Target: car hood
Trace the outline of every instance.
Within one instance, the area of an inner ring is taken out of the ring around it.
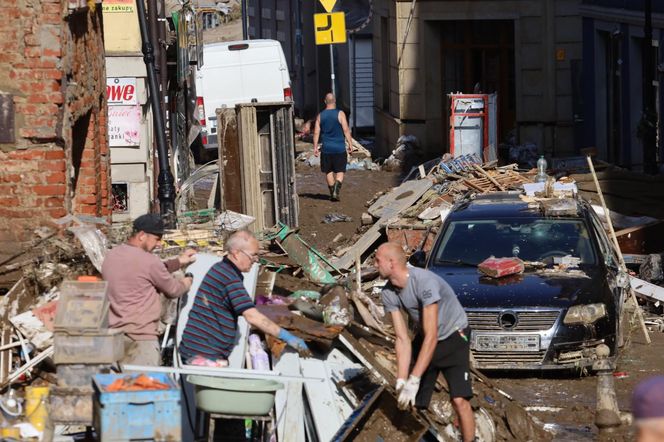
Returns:
[[[584,274],[528,272],[521,275],[513,275],[495,279],[481,275],[476,268],[440,267],[430,269],[442,277],[453,289],[464,308],[491,308],[542,307],[565,308],[572,305],[599,302],[608,302],[611,293],[605,276],[599,270],[588,270]]]

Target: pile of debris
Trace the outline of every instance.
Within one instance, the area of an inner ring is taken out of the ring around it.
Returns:
[[[401,244],[408,253],[430,250],[441,225],[455,203],[474,194],[525,189],[532,193],[566,192],[571,180],[533,184],[534,172],[520,172],[516,165],[500,166],[471,155],[456,158],[442,157],[410,170],[402,184],[369,200],[362,229],[349,247],[341,247],[331,259],[309,245],[293,230],[283,224],[262,232],[261,270],[245,280],[259,310],[280,326],[310,343],[314,355],[299,355],[285,348],[285,343],[267,336],[264,344],[243,325],[237,363],[231,354],[228,375],[251,377],[269,371],[286,379],[284,390],[277,392],[275,430],[279,438],[299,441],[310,440],[382,439],[389,440],[418,440],[427,432],[440,441],[458,440],[459,434],[446,383],[440,378],[431,405],[427,410],[398,411],[394,387],[395,377],[394,331],[381,305],[380,291],[386,281],[380,279],[371,259],[380,237]],[[105,250],[112,244],[122,242],[128,234],[128,225],[105,227],[100,220],[83,220],[71,217],[61,221],[62,229],[44,232],[35,240],[32,257],[3,263],[2,271],[23,271],[22,279],[0,300],[0,311],[4,319],[0,333],[0,382],[12,398],[21,394],[10,387],[62,384],[63,372],[53,369],[55,318],[63,282],[87,275],[98,276]],[[474,409],[479,441],[548,440],[552,437],[520,404],[477,371],[473,369]],[[194,280],[200,282],[207,269],[223,255],[223,235],[251,224],[252,219],[230,212],[199,211],[181,215],[180,229],[163,236],[161,257],[175,256],[185,248],[195,246],[200,251]],[[632,288],[649,306],[646,324],[664,332],[660,302],[664,302],[662,248],[656,252],[626,254],[626,261],[639,268],[641,279],[632,276]],[[163,312],[164,354],[175,353],[178,330],[187,320],[187,311],[172,304]],[[617,237],[640,253],[645,245],[635,240],[651,230],[661,232],[662,222],[648,218],[645,225],[630,225]],[[271,362],[263,357],[264,348],[270,351]],[[177,368],[177,354],[173,354],[172,363]],[[224,376],[224,369],[219,367],[217,376]],[[107,230],[109,241],[100,230]]]

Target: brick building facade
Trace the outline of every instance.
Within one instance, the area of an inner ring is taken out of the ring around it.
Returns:
[[[20,0],[4,0],[3,5],[4,18],[0,27],[0,165],[0,258],[16,253],[21,244],[30,239],[34,228],[70,213],[108,217],[110,204],[109,155],[107,137],[104,53],[101,5],[92,1],[46,0],[27,2]]]

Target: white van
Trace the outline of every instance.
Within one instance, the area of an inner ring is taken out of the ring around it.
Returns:
[[[196,89],[198,113],[202,130],[201,136],[203,146],[207,149],[217,149],[217,132],[216,109],[223,107],[233,107],[239,103],[292,101],[290,77],[285,57],[280,43],[274,40],[258,39],[207,44],[203,47],[203,65],[196,73]]]

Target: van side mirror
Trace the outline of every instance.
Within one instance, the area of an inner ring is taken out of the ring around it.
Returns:
[[[426,253],[422,250],[421,249],[416,251],[411,255],[409,259],[409,263],[415,267],[424,268],[426,264]]]

